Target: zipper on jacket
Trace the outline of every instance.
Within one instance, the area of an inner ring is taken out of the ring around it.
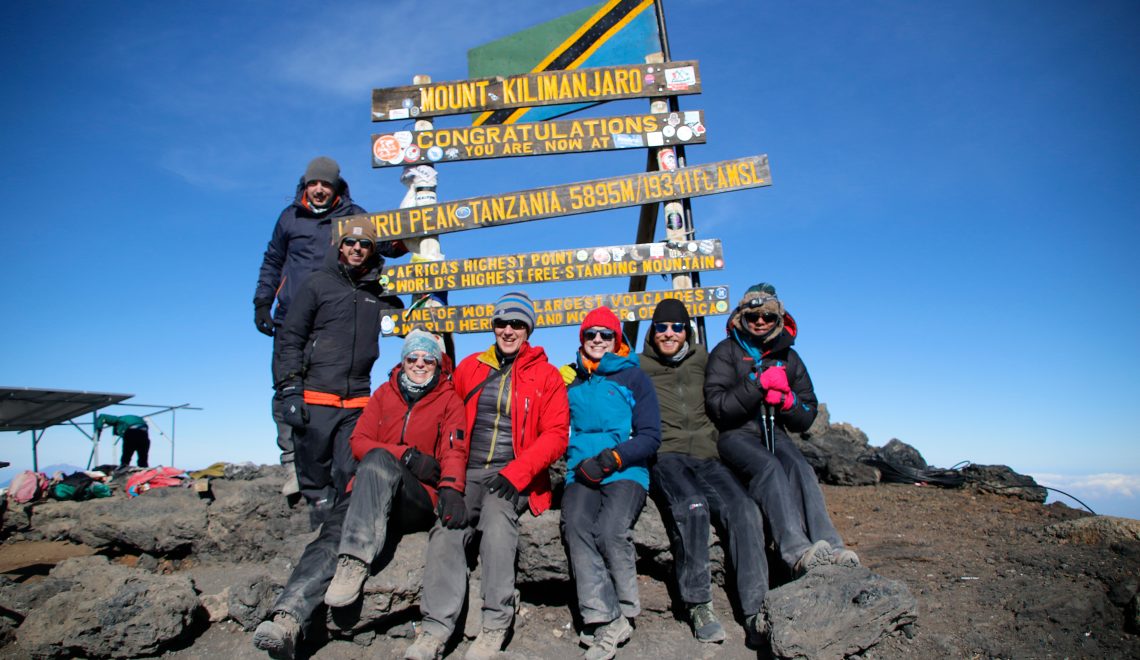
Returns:
[[[507,378],[508,371],[504,371],[500,379],[499,389],[496,401],[496,411],[494,423],[492,429],[492,434],[491,441],[484,467],[489,468],[494,455],[495,448],[497,444],[499,433],[499,423],[502,416],[503,388],[508,385]],[[507,388],[508,405],[507,414],[510,414],[509,398],[511,387]]]
[[[528,396],[527,398],[524,398],[524,414],[522,420],[522,426],[519,430],[519,442],[517,447],[515,447],[516,455],[523,443],[525,437],[526,427],[526,422],[528,417],[530,400]]]

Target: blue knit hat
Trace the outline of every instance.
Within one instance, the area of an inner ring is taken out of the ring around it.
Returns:
[[[416,352],[424,352],[433,357],[439,362],[442,353],[440,344],[435,335],[420,329],[413,329],[406,337],[401,352],[401,359],[406,358],[410,354]]]
[[[536,314],[534,306],[531,300],[524,292],[511,292],[503,295],[495,304],[492,320],[521,320],[528,326],[528,333],[533,333],[536,322]]]

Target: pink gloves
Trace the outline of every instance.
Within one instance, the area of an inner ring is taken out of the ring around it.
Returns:
[[[759,381],[760,385],[765,391],[765,400],[769,405],[778,406],[785,412],[790,410],[795,404],[795,396],[791,389],[788,381],[785,366],[775,366],[764,370],[760,375]]]

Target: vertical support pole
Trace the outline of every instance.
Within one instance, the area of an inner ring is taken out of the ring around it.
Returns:
[[[412,178],[407,183],[412,186],[411,197],[405,197],[405,203],[400,207],[423,206],[438,203],[437,184],[427,185],[421,182],[426,178],[415,173],[427,174],[429,170],[431,178],[435,179],[439,175],[433,165],[420,165],[415,167],[405,168],[404,179]],[[403,240],[410,251],[412,262],[440,261],[444,259],[439,238],[436,234]],[[413,300],[411,307],[442,307],[447,301],[447,291],[424,294]],[[416,132],[434,129],[434,122],[430,119],[416,119],[413,130]],[[455,361],[454,343],[450,333],[442,333],[446,352]],[[431,83],[431,76],[420,74],[413,77],[413,85],[423,85]]]
[[[32,433],[33,465],[33,471],[38,473],[38,449],[37,451],[38,441],[36,432],[33,428]],[[45,429],[41,429],[40,432],[40,438],[45,430]]]
[[[89,469],[99,465],[99,444],[101,437],[101,429],[97,424],[98,414],[97,416],[97,411],[93,411],[92,416],[93,432],[94,438],[91,456],[89,458]]]
[[[171,457],[169,466],[175,466],[175,449],[176,427],[176,409],[171,409],[172,420],[171,443]]]

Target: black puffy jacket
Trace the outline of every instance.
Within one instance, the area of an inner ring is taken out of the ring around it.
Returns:
[[[808,371],[798,353],[792,347],[796,332],[795,322],[787,314],[784,330],[769,342],[759,347],[752,346],[744,333],[730,327],[729,336],[718,344],[709,356],[704,389],[707,411],[720,432],[743,429],[762,437],[763,433],[759,419],[761,404],[764,400],[764,392],[757,381],[750,377],[759,355],[761,361],[760,370],[781,365],[786,368],[789,384],[796,397],[795,405],[786,413],[777,407],[776,416],[777,426],[788,432],[802,432],[807,430],[815,419],[818,403]]]
[[[379,353],[381,311],[386,307],[381,300],[379,257],[375,255],[366,265],[367,270],[359,278],[353,278],[348,267],[340,263],[336,246],[327,249],[324,265],[305,280],[298,291],[282,331],[281,355],[284,377],[276,386],[280,392],[290,387],[338,395],[344,399],[370,395],[370,373]]]
[[[283,324],[293,300],[308,275],[320,269],[326,253],[331,243],[331,228],[334,219],[367,213],[352,201],[347,183],[342,179],[337,184],[338,194],[331,210],[318,215],[309,208],[304,198],[305,185],[302,178],[298,185],[293,203],[280,213],[264,255],[254,298],[254,305],[277,303],[274,318],[278,326]],[[381,256],[377,267],[382,270],[384,257],[399,257],[407,251],[401,242],[379,242],[378,251]]]

